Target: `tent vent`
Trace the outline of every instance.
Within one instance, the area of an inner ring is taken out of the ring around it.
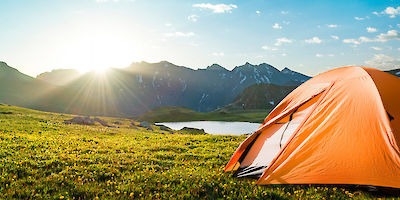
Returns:
[[[280,147],[281,149],[282,147],[282,143],[283,137],[289,125],[293,118],[294,113],[299,109],[297,108],[291,113],[290,118],[281,136],[279,145]]]
[[[387,112],[387,114],[389,118],[390,121],[394,120],[394,117]]]

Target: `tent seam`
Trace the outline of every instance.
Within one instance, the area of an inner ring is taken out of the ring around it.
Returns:
[[[248,148],[251,148],[252,143],[255,142],[255,141],[262,132],[263,131],[267,128],[271,126],[294,111],[299,107],[300,107],[310,100],[314,98],[316,96],[325,92],[326,90],[326,88],[324,88],[324,89],[311,97],[298,105],[298,106],[286,112],[288,113],[280,117],[275,119],[270,119],[273,121],[267,126],[265,126],[266,124],[261,125],[261,127],[248,137],[245,141],[241,143],[237,149],[234,154],[235,155],[236,153],[240,148],[244,142],[254,135],[255,135],[255,137],[245,148],[239,157],[236,162],[240,162],[238,161],[243,157],[247,155],[245,154]],[[226,171],[233,158],[233,155],[232,158],[229,160],[227,165],[224,170]],[[328,89],[331,85],[327,87]]]
[[[258,184],[258,183],[261,179],[270,169],[286,149],[288,145],[298,133],[304,125],[305,123],[323,100],[325,99],[326,95],[331,89],[335,83],[335,81],[333,81],[329,87],[327,87],[329,88],[322,93],[324,93],[320,100],[318,100],[317,104],[307,117],[304,120],[301,124],[293,134],[289,141],[287,141],[285,146],[283,147],[279,153],[265,170],[258,180],[256,184]]]
[[[394,147],[393,143],[397,145],[398,145],[395,140],[394,142],[389,135],[390,134],[392,134],[393,137],[393,129],[391,125],[390,120],[387,114],[385,115],[385,119],[389,122],[390,133],[389,134],[386,130],[386,136],[389,141],[391,141],[390,143],[391,147],[395,150],[400,161],[400,153],[399,149]],[[358,67],[361,68],[363,70],[372,81],[375,89],[376,89],[377,94],[378,94],[381,105],[386,113],[389,113],[388,112],[385,107],[383,102],[382,97],[379,91],[379,90],[376,85],[374,80],[370,74],[362,67]]]

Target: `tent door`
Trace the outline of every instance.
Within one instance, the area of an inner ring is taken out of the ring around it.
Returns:
[[[269,165],[272,160],[276,157],[300,125],[314,108],[320,96],[318,95],[310,100],[276,123],[272,125],[261,133],[254,139],[253,143],[249,145],[248,151],[244,154],[242,156],[239,169],[235,172],[234,176],[239,177],[260,177],[264,171]]]

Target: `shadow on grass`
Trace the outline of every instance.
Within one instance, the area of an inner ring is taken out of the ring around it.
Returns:
[[[400,198],[400,189],[398,188],[384,187],[367,185],[363,185],[341,184],[273,184],[271,185],[260,185],[260,187],[270,188],[271,189],[280,188],[284,188],[291,191],[302,190],[310,190],[316,188],[327,188],[331,189],[333,188],[337,188],[337,191],[348,191],[352,193],[357,193],[357,191],[365,193],[375,198]]]
[[[295,193],[295,191],[313,191],[319,193],[325,193],[326,196],[330,196],[327,194],[339,193],[343,193],[347,196],[350,193],[354,195],[358,193],[359,195],[363,194],[373,198],[400,198],[400,188],[385,187],[379,186],[365,185],[343,184],[271,184],[269,185],[259,185],[259,187],[272,190],[282,190],[286,192]],[[236,177],[237,179],[248,180],[255,180],[259,179],[259,176],[251,176],[249,177],[239,177],[241,178]],[[231,176],[235,178],[235,172],[231,172]]]

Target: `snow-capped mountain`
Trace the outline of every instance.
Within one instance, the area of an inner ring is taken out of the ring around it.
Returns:
[[[139,114],[155,107],[162,106],[182,106],[190,108],[197,111],[205,112],[214,110],[232,102],[237,95],[250,85],[265,83],[272,83],[278,85],[292,85],[296,86],[309,79],[310,77],[289,70],[281,71],[268,64],[253,65],[249,63],[236,67],[232,70],[228,70],[218,64],[214,64],[204,69],[195,70],[181,66],[175,65],[166,61],[156,63],[149,63],[143,62],[131,64],[128,68],[122,69],[112,69],[107,72],[106,79],[108,90],[101,90],[100,86],[96,85],[97,81],[92,81],[98,79],[93,74],[88,73],[66,86],[72,88],[80,89],[83,96],[90,93],[90,97],[101,98],[104,105],[113,105],[120,115],[130,115]]]
[[[254,65],[247,63],[230,71],[216,63],[204,69],[195,70],[164,61],[157,63],[148,63],[144,62],[134,63],[125,69],[110,69],[103,75],[91,71],[79,76],[70,70],[56,70],[42,74],[35,78],[26,75],[2,62],[0,64],[0,77],[3,77],[0,82],[4,82],[0,87],[0,103],[4,103],[47,111],[62,112],[79,114],[94,115],[122,116],[127,117],[137,115],[159,106],[184,106],[200,112],[211,111],[229,104],[234,100],[236,96],[249,86],[255,84],[270,83],[288,86],[292,85],[296,86],[311,78],[299,73],[286,70],[280,71],[272,66],[267,64]]]

